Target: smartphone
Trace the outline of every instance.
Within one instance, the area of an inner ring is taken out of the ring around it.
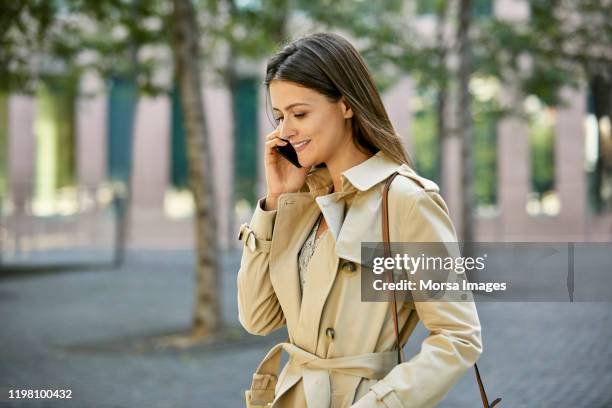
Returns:
[[[303,167],[299,163],[297,154],[295,150],[289,141],[285,139],[280,139],[289,142],[283,146],[273,146],[278,152],[280,154],[287,160],[297,167],[299,168]]]

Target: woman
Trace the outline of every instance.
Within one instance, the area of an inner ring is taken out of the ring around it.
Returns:
[[[419,319],[430,332],[418,354],[408,361],[398,365],[394,356],[395,331],[389,302],[362,302],[360,288],[360,242],[381,242],[381,192],[386,179],[396,171],[400,174],[392,183],[389,192],[390,240],[397,242],[455,242],[456,234],[436,184],[417,175],[409,166],[409,158],[391,124],[375,85],[362,58],[348,41],[336,34],[318,33],[294,41],[269,60],[265,81],[278,127],[265,139],[265,163],[267,195],[259,201],[250,223],[242,226],[240,236],[245,246],[237,279],[240,323],[252,334],[265,335],[287,324],[289,340],[270,351],[254,375],[250,396],[253,406],[273,402],[273,407],[430,407],[436,405],[479,356],[482,350],[479,319],[473,302],[403,302],[398,309],[400,344],[405,344]],[[280,155],[275,147],[291,143],[296,150],[301,168],[296,167]],[[290,359],[277,378],[282,348],[289,353]]]

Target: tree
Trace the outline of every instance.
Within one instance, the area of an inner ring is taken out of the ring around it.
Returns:
[[[215,333],[220,326],[218,267],[217,263],[218,247],[216,237],[216,228],[212,168],[200,76],[199,30],[196,20],[196,12],[190,0],[173,0],[173,50],[186,130],[190,185],[194,195],[196,211],[197,260],[196,279],[196,299],[193,324],[193,337],[201,337]]]
[[[499,70],[501,77],[515,77],[523,94],[536,96],[546,104],[552,106],[565,104],[560,92],[565,87],[582,87],[588,90],[590,95],[589,103],[597,120],[597,145],[598,155],[591,177],[591,191],[595,212],[612,208],[612,195],[605,196],[605,191],[612,191],[612,144],[606,142],[609,138],[609,131],[605,124],[612,116],[612,16],[610,12],[612,5],[609,0],[586,0],[582,1],[560,0],[531,0],[529,4],[531,13],[529,20],[522,23],[512,23],[496,20],[489,21],[483,34],[477,40],[482,46],[482,61],[492,67],[507,67]],[[527,67],[520,66],[521,59],[530,61]]]
[[[286,39],[286,23],[289,17],[288,0],[270,0],[259,3],[255,2],[239,4],[234,0],[225,0],[226,17],[219,19],[219,26],[215,31],[217,36],[227,47],[227,56],[223,64],[213,69],[222,80],[227,89],[230,93],[232,102],[231,117],[232,134],[234,138],[234,158],[237,160],[243,149],[250,152],[260,141],[256,135],[254,140],[249,140],[258,130],[250,134],[242,132],[240,124],[241,116],[239,110],[247,102],[241,97],[242,85],[246,83],[241,78],[244,74],[237,71],[238,63],[251,63],[254,67],[263,58],[273,53]],[[240,157],[233,169],[233,183],[231,203],[235,203],[241,199],[245,199],[254,205],[257,192],[253,179],[257,174],[256,170],[257,156],[250,160],[246,157]],[[229,229],[232,237],[235,233],[234,212],[230,211]]]
[[[196,204],[197,269],[196,278],[196,298],[193,329],[194,338],[213,333],[220,327],[216,258],[217,253],[216,232],[212,186],[212,177],[199,75],[199,39],[196,21],[197,12],[189,0],[174,2],[173,14],[168,13],[167,3],[163,1],[124,1],[100,2],[92,0],[70,0],[63,2],[37,0],[16,2],[3,7],[0,19],[3,23],[0,30],[2,49],[0,53],[1,86],[4,91],[32,91],[41,77],[50,67],[56,67],[59,73],[71,73],[75,82],[85,70],[95,70],[104,78],[115,76],[132,80],[136,85],[136,95],[141,93],[154,94],[169,91],[171,84],[155,82],[155,74],[168,65],[163,52],[141,53],[144,48],[170,46],[175,50],[174,59],[177,69],[187,131],[190,178]],[[124,242],[126,219],[121,217],[119,221],[119,242]],[[120,209],[125,209],[129,200],[129,181],[127,181],[126,199],[118,201]],[[173,30],[167,30],[171,22]],[[32,65],[31,61],[43,61]]]
[[[0,14],[0,92],[13,92],[32,93],[41,82],[57,82],[59,77],[65,83],[78,84],[82,74],[88,71],[96,71],[103,79],[118,78],[127,83],[133,83],[130,103],[134,111],[139,92],[152,93],[160,92],[161,88],[153,84],[153,73],[160,66],[154,57],[139,58],[139,51],[145,47],[162,43],[164,39],[162,28],[140,23],[163,19],[163,5],[162,1],[101,2],[90,0],[70,0],[59,2],[40,0],[23,0],[4,4]],[[114,205],[116,213],[115,265],[122,265],[129,224],[129,213],[131,190],[131,166],[130,155],[132,143],[133,125],[132,121],[119,150],[127,152],[121,171],[115,171],[108,174],[114,185]]]
[[[460,240],[465,243],[464,251],[467,256],[471,256],[471,244],[473,236],[474,181],[472,152],[473,148],[473,121],[471,108],[472,100],[469,87],[473,69],[471,43],[469,34],[471,23],[472,4],[470,0],[461,0],[459,7],[459,22],[457,32],[457,38],[459,62],[458,74],[459,92],[457,108],[458,124],[457,133],[461,140],[461,181],[462,187],[461,192],[461,225]]]
[[[377,21],[377,25],[365,27],[362,22],[353,29],[346,24],[351,33],[375,39],[367,53],[372,52],[383,65],[386,61],[410,76],[421,86],[434,88],[438,92],[437,115],[438,140],[444,142],[455,132],[463,134],[462,191],[474,190],[469,181],[475,182],[471,169],[474,165],[470,152],[465,150],[476,146],[464,137],[475,131],[467,119],[469,89],[465,86],[471,78],[491,78],[500,83],[508,83],[518,88],[523,95],[535,95],[549,105],[559,105],[564,103],[561,97],[563,88],[589,84],[597,118],[610,117],[612,73],[612,22],[609,0],[589,0],[577,2],[569,0],[529,0],[530,18],[521,22],[504,20],[495,16],[483,14],[483,1],[474,1],[468,6],[461,2],[451,3],[445,0],[424,3],[428,12],[436,15],[436,42],[407,27],[396,19],[409,19],[415,10],[393,14],[376,12],[376,5],[362,6],[372,8],[375,15],[365,21]],[[600,128],[605,121],[598,120],[599,130],[599,154],[593,179],[594,194],[603,195],[606,183],[612,187],[612,146],[605,143],[606,128]],[[469,43],[470,54],[458,54],[460,68],[455,71],[445,62],[447,53],[451,50],[452,42],[442,37],[446,26],[457,26],[456,33],[468,32],[461,27],[469,17],[470,36],[456,36],[457,48]],[[458,101],[461,120],[456,126],[448,126],[444,112],[448,93],[456,86],[460,87]],[[485,114],[498,118],[508,115],[522,115],[521,106],[501,108],[492,103]],[[472,213],[465,206],[474,206],[473,193],[462,198],[461,213],[464,218]],[[448,14],[449,4],[458,4],[461,12]],[[469,241],[472,233],[464,230],[460,234],[462,240]],[[446,183],[443,178],[439,181],[443,189]],[[439,163],[447,162],[440,154]],[[524,60],[531,61],[525,68]],[[612,206],[612,196],[607,206]],[[472,62],[466,64],[466,56]],[[465,129],[466,124],[472,128]]]

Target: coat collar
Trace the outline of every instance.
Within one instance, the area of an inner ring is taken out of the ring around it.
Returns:
[[[291,339],[299,334],[299,330],[306,330],[300,335],[304,345],[314,350],[317,330],[319,326],[321,313],[336,276],[340,258],[361,264],[361,242],[382,242],[380,183],[397,170],[402,175],[413,179],[427,189],[437,188],[434,183],[417,175],[408,165],[395,163],[380,151],[367,160],[342,173],[342,191],[330,193],[333,183],[327,168],[316,168],[309,173],[300,192],[285,193],[280,196],[274,229],[283,232],[282,239],[272,239],[270,251],[270,277],[285,314]],[[323,213],[331,234],[325,237],[319,250],[326,248],[337,256],[315,257],[312,272],[319,275],[313,280],[320,286],[308,296],[300,294],[297,255],[315,222],[319,212]],[[309,319],[307,315],[300,321],[302,301],[308,311],[318,310]],[[311,333],[312,337],[303,333]]]
[[[382,202],[380,193],[370,193],[370,191],[384,181],[396,171],[413,181],[425,190],[438,192],[439,188],[434,182],[419,175],[408,165],[396,163],[380,151],[367,160],[343,172],[341,176],[342,182],[342,191],[329,194],[333,184],[328,168],[316,168],[307,176],[306,186],[303,191],[309,191],[323,213],[335,242],[336,256],[356,262],[361,262],[361,242],[382,242],[381,209]],[[347,201],[351,202],[349,210],[346,211]]]
[[[342,184],[342,192],[366,191],[387,178],[394,172],[399,170],[400,165],[390,159],[381,150],[368,159],[357,165],[343,172],[341,176]],[[307,189],[301,191],[309,191],[315,197],[329,193],[333,184],[331,176],[327,167],[322,167],[318,168],[314,167],[312,171],[307,175],[306,182]]]
[[[333,183],[329,170],[325,167],[315,168],[307,175],[306,182],[301,191],[302,199],[306,200],[308,196],[315,201],[323,214],[335,242],[336,253],[339,257],[360,263],[360,242],[379,242],[382,238],[380,228],[376,227],[380,224],[380,195],[367,193],[397,171],[404,173],[411,170],[407,165],[396,163],[381,151],[361,163],[343,172],[341,176],[342,184],[342,191],[331,193]]]

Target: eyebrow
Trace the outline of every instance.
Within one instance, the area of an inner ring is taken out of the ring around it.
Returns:
[[[294,103],[285,107],[285,110],[287,110],[295,106],[300,105],[309,105],[307,106],[311,105],[307,103]],[[273,110],[278,111],[280,110],[278,109],[273,107]]]

